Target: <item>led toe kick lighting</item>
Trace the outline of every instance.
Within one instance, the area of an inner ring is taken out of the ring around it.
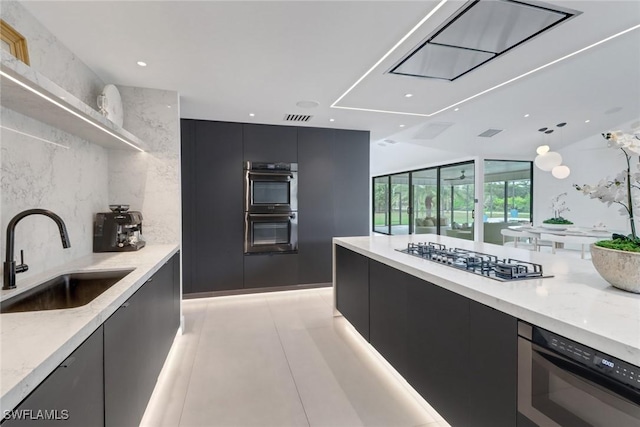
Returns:
[[[431,113],[417,113],[346,106],[336,105],[359,84],[390,55],[441,8],[449,0],[442,0],[415,26],[403,37],[350,87],[331,104],[331,108],[372,112],[424,117],[430,117],[452,108],[516,81],[583,52],[640,28],[640,24],[634,26],[605,38],[599,41],[515,77]],[[468,68],[449,75],[428,76],[438,78],[452,80],[485,63],[488,58],[484,61],[467,61]],[[535,36],[535,34],[507,46],[499,53],[495,51],[491,51],[491,59]],[[403,64],[421,49],[419,48],[406,55],[392,70],[402,70]],[[484,46],[460,46],[464,42],[458,41],[460,51],[474,49],[478,52],[483,52]],[[445,42],[450,42],[457,37],[453,34],[442,38],[442,46],[433,43],[436,49],[445,46]],[[407,66],[404,70],[413,71],[421,68],[417,66]],[[441,32],[437,32],[431,39],[436,40]],[[400,72],[396,74],[403,74],[416,75],[411,72]],[[557,22],[561,22],[570,18],[562,18]],[[430,39],[421,45],[423,46],[429,43]]]
[[[144,150],[128,141],[106,128],[92,121],[69,108],[34,88],[8,74],[0,69],[0,76],[8,79],[51,103],[52,104],[58,107],[100,130],[105,133],[117,139],[135,149],[141,152],[144,152]]]

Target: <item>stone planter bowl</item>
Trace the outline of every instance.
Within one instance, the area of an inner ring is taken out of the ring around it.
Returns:
[[[640,293],[640,252],[631,252],[615,250],[601,247],[591,244],[590,249],[592,262],[599,274],[608,282],[615,287],[629,292]]]

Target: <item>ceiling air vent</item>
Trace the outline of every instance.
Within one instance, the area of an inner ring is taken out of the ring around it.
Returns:
[[[288,114],[284,116],[284,121],[293,122],[307,122],[314,116],[310,115],[290,114]]]
[[[502,132],[502,130],[496,129],[489,129],[478,135],[480,137],[492,137],[497,134],[501,132]]]

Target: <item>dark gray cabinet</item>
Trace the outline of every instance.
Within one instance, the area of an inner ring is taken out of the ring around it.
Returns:
[[[4,421],[3,426],[76,426],[80,427],[91,426],[101,426],[104,422],[103,359],[103,330],[101,326],[59,366],[17,407],[15,411],[22,411],[31,410],[29,419],[11,419]]]
[[[235,123],[182,119],[183,238],[183,285],[185,294],[290,285],[330,283],[332,279],[331,259],[332,255],[331,242],[333,236],[369,235],[369,132],[319,128]],[[298,254],[285,259],[274,255],[258,255],[244,256],[243,249],[244,240],[243,161],[282,162],[298,162]]]
[[[469,397],[469,413],[474,427],[511,427],[516,425],[517,391],[517,319],[502,312],[475,302],[471,300],[470,309],[470,328],[469,349],[472,356],[467,360],[470,378],[472,378],[468,385]]]
[[[469,300],[459,295],[424,281],[416,280],[409,284],[407,313],[408,319],[408,381],[452,426],[468,426],[468,392],[469,379],[467,375],[467,364],[470,357],[469,348]]]
[[[369,204],[369,132],[350,130],[336,130],[333,151],[334,166],[333,173],[334,237],[347,236],[362,236],[369,235],[369,215],[371,208]],[[367,171],[366,175],[363,171]]]
[[[176,332],[178,323],[174,316],[174,269],[177,254],[162,267],[124,304],[104,323],[105,426],[110,427],[138,425],[141,419],[157,380]]]
[[[517,319],[509,315],[344,248],[336,244],[336,290],[338,309],[353,325],[449,423],[457,427],[511,427],[516,425],[517,405]]]
[[[331,129],[307,128],[300,128],[298,132],[298,154],[299,172],[298,193],[299,225],[298,231],[299,241],[299,284],[327,283],[332,281],[332,240],[334,233],[334,197],[333,188],[334,170],[333,149],[335,131]]]
[[[336,246],[336,300],[337,308],[343,315],[368,342],[369,340],[369,259],[363,256],[340,246]]]
[[[298,159],[297,138],[297,127],[289,126],[266,125],[252,124],[243,124],[244,161],[276,162],[297,163]]]
[[[244,236],[243,195],[243,174],[242,170],[243,152],[243,125],[238,123],[215,122],[196,120],[182,120],[183,232],[183,247],[185,267],[183,281],[185,293],[193,293],[234,289],[241,289],[243,285],[243,240]]]
[[[370,344],[402,375],[407,377],[407,345],[408,341],[407,332],[408,326],[407,313],[408,295],[407,290],[410,282],[419,280],[377,261],[369,260],[370,337]]]
[[[298,254],[261,254],[259,255],[246,255],[244,261],[244,288],[276,287],[295,285],[298,283]]]

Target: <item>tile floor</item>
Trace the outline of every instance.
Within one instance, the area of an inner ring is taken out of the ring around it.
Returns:
[[[141,424],[149,427],[170,426],[340,426],[439,427],[448,425],[424,400],[413,391],[353,329],[343,317],[333,317],[331,288],[189,300],[184,301],[185,332],[175,340]]]

